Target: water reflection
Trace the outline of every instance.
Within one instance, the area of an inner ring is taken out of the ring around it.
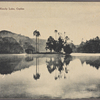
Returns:
[[[41,99],[48,98],[52,98],[52,99],[56,98],[64,99],[69,98],[73,99],[74,98],[83,98],[96,97],[100,97],[100,68],[99,70],[100,64],[100,57],[98,56],[74,56],[66,55],[68,56],[52,55],[27,55],[25,56],[14,56],[4,57],[0,57],[0,98],[6,98],[4,97],[11,98],[18,98],[16,97],[23,98],[43,98]],[[5,90],[6,88],[6,92]]]
[[[79,59],[80,59],[82,66],[86,61],[86,64],[90,64],[89,65],[96,68],[97,69],[99,69],[100,65],[100,56],[95,56],[97,57],[93,56],[89,56],[85,57],[81,56],[82,57],[75,57]]]
[[[55,79],[56,81],[59,77],[60,80],[60,78],[64,78],[65,79],[66,78],[66,74],[67,74],[69,70],[67,68],[68,63],[69,64],[72,59],[73,58],[69,55],[70,56],[65,56],[65,58],[61,57],[62,56],[57,56],[52,58],[51,56],[48,61],[46,59],[46,63],[48,71],[50,74],[54,71],[55,71]],[[57,75],[57,70],[59,72]]]
[[[34,60],[32,56],[28,56],[26,57],[25,58],[26,63],[27,62],[32,61]]]
[[[9,58],[10,57],[5,56],[4,58],[0,58],[0,74],[10,74],[16,71],[22,70],[23,69],[31,67],[29,66],[32,65],[34,59],[32,58],[34,57],[30,57],[28,56],[24,58],[19,56],[20,57],[16,56],[13,56]]]
[[[47,63],[46,64],[47,69],[50,74],[54,72],[55,72],[55,74],[54,79],[56,80],[62,78],[66,79],[66,75],[67,75],[69,71],[67,67],[70,63],[72,61],[76,59],[79,59],[80,60],[82,65],[85,63],[90,65],[91,66],[97,68],[95,69],[99,69],[100,65],[100,57],[90,56],[85,57],[83,56],[72,56],[68,55],[63,57],[58,55],[56,56],[44,56],[45,59],[46,57],[45,62],[43,62],[41,57],[36,57],[35,55],[35,57],[31,55],[28,55],[24,57],[19,56],[9,57],[11,58],[7,57],[0,57],[0,74],[11,74],[12,72],[19,71],[23,69],[28,68],[33,65],[34,66],[36,66],[36,71],[37,72],[33,73],[33,77],[35,80],[40,79],[39,66],[40,65],[43,63]]]
[[[36,57],[36,74],[34,75],[33,76],[34,79],[36,80],[40,78],[39,69],[39,58]]]

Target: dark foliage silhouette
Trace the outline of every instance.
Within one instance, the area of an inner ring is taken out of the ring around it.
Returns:
[[[82,66],[86,61],[86,64],[90,64],[89,65],[96,68],[97,69],[99,69],[100,67],[100,57],[90,56],[92,57],[87,57],[85,60],[83,56],[83,58],[81,57],[77,57],[80,59]]]
[[[60,37],[59,37],[57,42],[56,43],[55,51],[57,52],[61,52],[62,49],[64,45],[64,40]]]
[[[66,78],[66,75],[68,73],[69,70],[67,69],[67,65],[69,65],[70,61],[72,60],[72,57],[71,56],[68,56],[63,59],[63,62],[61,57],[55,57],[53,59],[51,57],[49,61],[46,61],[48,71],[50,74],[55,71],[55,74],[58,71],[59,73],[58,75],[55,75],[55,80],[57,80],[58,78],[62,78],[63,76],[61,75],[63,73],[64,74],[64,78]],[[55,59],[53,60],[53,59]],[[66,64],[64,65],[64,64]],[[66,65],[66,66],[65,66]]]
[[[68,54],[72,53],[72,48],[71,50],[70,45],[66,44],[63,48],[65,53]]]
[[[3,37],[5,38],[0,37],[0,46],[1,50],[0,48],[0,53],[5,54],[11,54],[15,53],[16,54],[23,53],[24,51],[22,47],[20,45],[14,38],[10,37]]]
[[[69,65],[70,61],[72,61],[72,56],[68,55],[66,57],[65,55],[64,62],[66,65],[66,66]]]
[[[88,53],[100,53],[100,40],[98,36],[97,37],[89,40],[85,42],[82,41],[78,48],[77,47],[77,52]]]
[[[2,57],[4,58],[0,57],[0,74],[10,74],[14,72],[19,71],[26,68],[30,67],[30,65],[31,63],[29,62],[33,62],[33,58],[28,56],[28,57],[23,58],[21,57],[16,56],[12,57],[11,56],[9,57],[5,56],[7,57]],[[24,64],[23,65],[23,63],[24,63]]]
[[[51,53],[53,51],[51,50],[55,50],[56,44],[56,42],[52,36],[50,36],[47,41],[46,44],[46,49],[49,49]]]
[[[14,59],[10,58],[6,58],[6,61],[4,58],[4,61],[1,57],[0,60],[0,73],[3,74],[10,74],[15,71],[15,68],[18,64],[18,62],[19,64],[22,59],[22,58],[19,59],[18,57],[18,60],[16,56],[16,59],[12,58]]]
[[[59,40],[55,40],[52,36],[50,36],[47,41],[46,44],[46,50],[49,49],[52,53],[52,50],[58,53],[59,53],[63,50],[66,54],[68,54],[72,53],[72,49],[68,43],[67,45],[67,40],[70,38],[66,37],[68,38],[64,41],[60,36],[58,39]]]

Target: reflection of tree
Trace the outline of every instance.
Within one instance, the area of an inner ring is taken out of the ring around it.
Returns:
[[[72,61],[72,56],[68,55],[66,57],[65,55],[64,61],[67,67],[68,64],[69,66],[70,61]]]
[[[40,74],[38,73],[37,72],[35,76],[34,74],[34,79],[36,80],[40,78]]]
[[[39,69],[39,58],[36,58],[36,74],[34,75],[33,76],[34,79],[36,80],[40,78]]]
[[[61,58],[58,58],[58,64],[57,65],[59,66],[57,66],[60,73],[61,73],[62,70],[64,70],[63,65],[63,61],[62,63]]]
[[[58,57],[54,57],[54,61],[51,57],[49,61],[46,61],[48,71],[50,72],[48,73],[53,73],[51,72],[55,71],[55,80],[59,79],[57,78],[62,78],[64,76],[65,79],[66,77],[67,72],[68,73],[67,65],[69,64],[72,59],[72,57],[70,56],[68,56],[64,58]],[[57,72],[58,70],[59,74],[57,76]]]
[[[89,58],[91,57],[87,58],[82,57],[84,58],[81,57],[77,57],[80,59],[82,66],[85,61],[86,63],[87,64],[92,65],[90,66],[97,68],[95,69],[99,69],[100,65],[100,56],[99,58],[93,57]]]
[[[50,58],[50,61],[46,61],[47,65],[47,66],[49,73],[52,73],[56,68],[54,64],[53,63],[52,58]]]
[[[92,62],[90,61],[86,61],[86,64],[89,64],[97,69],[99,69],[100,65],[100,61],[97,60]]]
[[[58,78],[57,71],[57,67],[55,70],[55,80],[59,79]]]

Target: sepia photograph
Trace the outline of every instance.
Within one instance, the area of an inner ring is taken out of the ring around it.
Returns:
[[[99,70],[100,64],[100,2],[41,2],[1,2],[0,0],[0,98],[7,99],[13,98],[16,99],[24,98],[31,99],[72,99],[70,100],[79,99],[77,100],[84,99],[100,99],[100,68]]]

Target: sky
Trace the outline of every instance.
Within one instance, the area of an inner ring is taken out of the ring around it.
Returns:
[[[66,33],[66,35],[72,40],[74,44],[80,44],[81,40],[85,41],[95,37],[98,36],[100,37],[100,2],[0,2],[0,31],[3,30],[7,30],[15,33],[20,34],[27,36],[31,38],[35,38],[33,35],[33,31],[37,30],[39,31],[41,35],[40,38],[42,39],[46,39],[50,36],[53,36],[55,39],[55,34],[54,30],[57,30],[63,34],[65,31]],[[25,10],[18,10],[18,8],[23,9]],[[11,8],[15,9],[16,10],[11,10]],[[4,9],[7,8],[7,10]]]

